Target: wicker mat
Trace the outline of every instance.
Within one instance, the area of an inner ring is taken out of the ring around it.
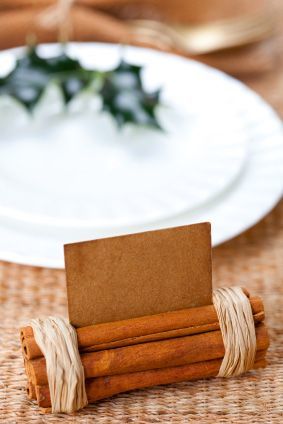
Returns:
[[[65,281],[63,271],[28,267],[0,262],[1,311],[0,330],[0,423],[52,423],[56,422],[101,423],[184,423],[188,422],[209,423],[239,423],[245,421],[252,423],[283,423],[283,249],[283,201],[269,216],[256,226],[241,236],[215,249],[213,254],[214,268],[214,286],[245,284],[251,292],[264,298],[267,318],[271,339],[271,345],[268,355],[269,366],[265,369],[251,372],[242,377],[230,379],[213,379],[162,386],[120,395],[93,405],[74,415],[64,416],[41,415],[37,407],[28,400],[25,391],[26,380],[24,372],[19,342],[19,327],[27,322],[30,318],[42,315],[66,315]]]

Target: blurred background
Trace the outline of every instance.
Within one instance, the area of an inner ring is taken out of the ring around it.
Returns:
[[[274,43],[266,43],[250,47],[246,45],[267,39],[276,28],[282,14],[282,6],[279,0],[240,0],[236,2],[221,0],[186,1],[182,0],[171,1],[167,0],[115,0],[55,0],[2,0],[0,6],[1,11],[0,22],[0,45],[2,49],[24,44],[28,36],[35,34],[39,42],[49,42],[58,40],[58,27],[62,19],[69,27],[68,36],[71,40],[84,41],[135,42],[152,44],[156,47],[172,50],[188,56],[197,55],[199,59],[234,74],[249,73],[271,69],[274,62]],[[223,53],[223,48],[245,46],[243,50]],[[221,54],[212,54],[218,50],[222,50]],[[166,24],[162,27],[157,26],[160,22]],[[151,25],[149,29],[146,25],[146,21]]]

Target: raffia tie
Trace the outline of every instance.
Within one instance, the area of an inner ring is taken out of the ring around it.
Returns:
[[[240,375],[253,367],[256,351],[256,336],[253,315],[249,300],[243,291],[240,287],[233,287],[229,288],[220,288],[213,291],[213,303],[217,313],[225,349],[225,354],[221,366],[219,370],[218,377],[228,377]]]
[[[49,317],[46,319],[35,319],[31,321],[35,339],[45,358],[53,414],[54,413],[64,412],[69,413],[79,410],[88,404],[85,388],[85,383],[84,370],[79,356],[77,337],[76,331],[66,319],[53,317]]]

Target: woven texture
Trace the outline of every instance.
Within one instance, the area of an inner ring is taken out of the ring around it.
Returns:
[[[132,392],[131,394],[123,394],[90,406],[75,415],[40,415],[38,408],[27,398],[25,389],[26,381],[19,343],[19,328],[27,323],[31,318],[50,315],[67,316],[64,271],[35,268],[0,262],[0,423],[49,423],[66,422],[85,423],[163,423],[238,423],[245,422],[258,424],[283,423],[283,245],[283,201],[263,221],[247,232],[214,250],[213,255],[214,286],[245,285],[253,295],[261,295],[264,300],[271,342],[267,357],[269,364],[266,369],[250,372],[244,376],[230,379],[214,379],[182,383]],[[264,96],[283,116],[283,102],[282,97],[283,75],[282,44],[279,36],[277,43],[276,67],[264,75],[248,76],[245,81]]]

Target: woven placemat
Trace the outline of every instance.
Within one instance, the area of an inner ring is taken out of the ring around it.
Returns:
[[[0,297],[1,301],[0,324],[0,423],[52,423],[56,422],[97,423],[184,423],[188,422],[207,423],[239,423],[245,421],[252,423],[283,423],[283,330],[282,326],[283,310],[283,201],[271,214],[255,227],[233,240],[215,249],[213,253],[214,271],[214,286],[245,285],[253,294],[262,296],[264,300],[271,342],[267,358],[269,363],[267,369],[250,372],[244,376],[230,379],[213,379],[162,386],[120,395],[93,405],[74,415],[41,415],[37,407],[27,399],[25,388],[26,382],[19,342],[19,327],[33,317],[51,315],[66,315],[65,277],[63,271],[29,267],[0,262]]]

